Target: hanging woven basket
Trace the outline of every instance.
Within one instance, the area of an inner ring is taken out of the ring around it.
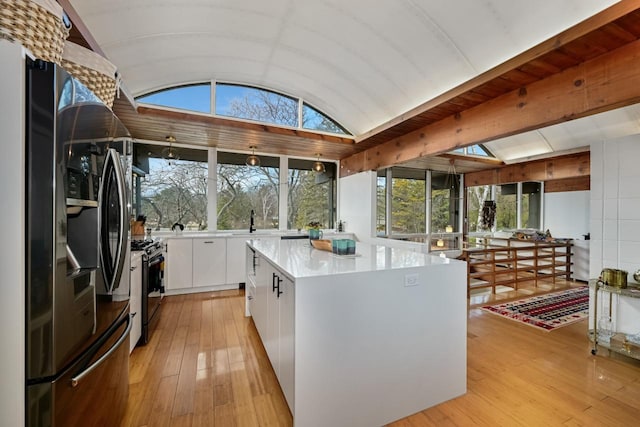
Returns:
[[[63,8],[53,0],[0,0],[0,37],[14,42],[18,42],[31,51],[36,58],[55,63],[60,65],[62,56],[64,42],[70,32],[63,22]]]
[[[69,41],[65,41],[62,60],[62,67],[93,92],[97,96],[111,109],[119,86],[119,80],[117,76],[117,70],[115,66],[102,56],[90,50]]]

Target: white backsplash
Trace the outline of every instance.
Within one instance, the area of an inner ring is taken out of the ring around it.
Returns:
[[[629,280],[632,280],[632,273],[640,267],[640,134],[591,144],[591,211],[590,230],[591,234],[590,277],[597,277],[603,267],[624,269],[629,272]]]

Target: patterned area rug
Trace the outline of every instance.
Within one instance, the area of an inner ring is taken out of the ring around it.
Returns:
[[[493,305],[483,306],[482,309],[505,317],[509,319],[519,321],[529,325],[541,328],[548,331],[577,322],[588,317],[589,297],[587,286],[571,289]]]

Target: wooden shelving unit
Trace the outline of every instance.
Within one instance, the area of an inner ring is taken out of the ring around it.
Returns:
[[[467,271],[468,295],[472,289],[483,288],[490,288],[494,294],[497,286],[507,286],[517,290],[520,283],[533,281],[535,286],[542,280],[551,280],[554,284],[557,277],[563,277],[570,281],[572,272],[571,267],[572,245],[571,241],[563,242],[545,242],[487,237],[483,237],[480,241],[473,245],[466,243],[460,258],[467,261]]]

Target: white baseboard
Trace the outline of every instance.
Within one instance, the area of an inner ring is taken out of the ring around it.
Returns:
[[[217,291],[228,290],[239,289],[239,283],[231,284],[209,286],[195,287],[191,288],[173,289],[165,289],[165,296],[179,295],[196,293]]]

